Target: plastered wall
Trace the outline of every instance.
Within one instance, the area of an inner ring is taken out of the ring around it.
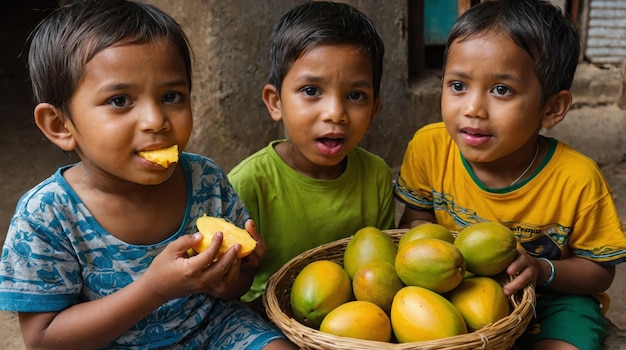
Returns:
[[[182,24],[189,35],[195,54],[195,68],[193,94],[195,118],[195,129],[188,150],[205,154],[213,158],[227,171],[246,156],[263,147],[272,139],[283,137],[282,125],[276,123],[271,120],[261,99],[261,91],[267,79],[270,35],[273,26],[284,13],[301,2],[288,0],[270,1],[237,0],[233,1],[197,0],[151,0],[150,2],[168,12]],[[400,164],[406,144],[414,131],[428,120],[437,118],[439,108],[438,92],[427,87],[409,88],[407,68],[406,1],[345,1],[360,9],[373,20],[382,34],[386,47],[385,64],[382,85],[382,109],[361,145],[384,158],[392,167]]]

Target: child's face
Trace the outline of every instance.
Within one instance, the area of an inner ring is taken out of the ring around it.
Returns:
[[[274,121],[282,120],[289,139],[305,167],[330,166],[338,165],[355,146],[362,140],[378,110],[379,102],[374,96],[373,71],[370,57],[354,45],[319,45],[312,48],[295,61],[284,78],[277,112],[272,114]]]
[[[535,148],[534,143],[541,126],[542,117],[546,107],[541,106],[541,87],[534,68],[534,61],[528,54],[505,35],[489,32],[458,41],[454,41],[449,50],[444,74],[441,105],[443,119],[449,133],[466,159],[471,162],[491,162],[499,160],[507,161],[526,156],[524,152],[534,152]]]
[[[184,62],[177,50],[161,41],[153,41],[145,44],[120,45],[108,47],[97,54],[86,65],[83,77],[70,102],[72,120],[68,123],[76,146],[76,150],[85,168],[106,178],[116,178],[140,184],[158,184],[168,179],[176,167],[163,168],[138,156],[137,152],[158,149],[177,144],[180,151],[186,146],[192,129],[192,119],[189,84],[186,74]]]

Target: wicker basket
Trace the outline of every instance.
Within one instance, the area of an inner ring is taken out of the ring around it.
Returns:
[[[348,237],[307,251],[292,259],[270,278],[263,300],[269,319],[277,325],[292,342],[304,349],[348,349],[352,350],[391,349],[421,349],[425,350],[480,349],[494,349],[501,350],[511,348],[516,340],[524,331],[534,314],[535,294],[533,287],[529,286],[510,298],[513,311],[507,316],[474,332],[436,340],[405,343],[389,343],[363,340],[336,336],[318,331],[302,324],[294,319],[290,304],[290,293],[292,284],[299,272],[308,264],[317,260],[329,260],[342,264],[344,250],[351,237]],[[384,231],[397,242],[406,230],[397,229]]]

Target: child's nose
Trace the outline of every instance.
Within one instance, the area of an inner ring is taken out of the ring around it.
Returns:
[[[145,105],[140,111],[140,123],[141,129],[145,131],[158,132],[169,129],[170,125],[170,121],[164,108],[163,108],[158,104],[154,103],[150,103]]]
[[[346,109],[342,98],[330,98],[325,102],[327,102],[324,107],[323,116],[324,121],[328,121],[338,123],[346,122],[348,118],[347,117]]]
[[[487,111],[485,103],[487,102],[483,94],[479,93],[467,93],[465,102],[463,114],[468,117],[483,118],[487,118]]]

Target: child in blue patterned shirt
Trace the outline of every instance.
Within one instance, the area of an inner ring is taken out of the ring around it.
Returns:
[[[217,348],[282,349],[295,348],[277,329],[237,300],[250,288],[254,271],[266,250],[246,210],[221,169],[209,158],[183,152],[175,163],[163,166],[142,157],[143,152],[164,149],[175,145],[182,151],[188,142],[192,127],[191,98],[191,57],[185,33],[172,18],[153,6],[122,0],[87,0],[73,3],[54,12],[40,24],[33,35],[29,57],[30,72],[37,105],[34,112],[35,122],[48,139],[65,151],[75,151],[82,161],[62,168],[20,198],[5,241],[0,264],[0,310],[18,311],[22,334],[27,348],[120,348],[129,349],[168,348],[207,349]],[[259,243],[254,254],[237,260],[238,244],[215,262],[222,235],[218,233],[207,250],[191,258],[185,252],[202,237],[195,228],[195,219],[204,214],[223,217],[248,230]]]

